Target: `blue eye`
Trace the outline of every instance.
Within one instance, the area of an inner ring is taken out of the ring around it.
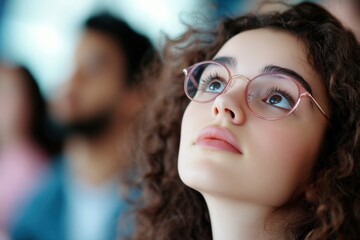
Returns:
[[[276,95],[273,95],[268,98],[267,98],[265,102],[271,105],[276,107],[285,109],[289,110],[292,109],[292,108],[289,103],[286,99],[286,98],[279,94],[274,94]]]
[[[199,88],[201,90],[204,92],[211,93],[221,93],[224,89],[226,86],[226,81],[222,79],[219,75],[215,73],[216,74],[211,74],[201,79],[200,85]]]
[[[264,99],[266,103],[270,105],[278,108],[287,110],[291,110],[295,104],[295,102],[290,94],[283,90],[278,88],[271,88],[268,92],[266,99]]]
[[[222,92],[225,87],[225,86],[221,81],[217,80],[212,80],[210,83],[209,82],[205,91],[207,92],[214,93],[218,93]]]

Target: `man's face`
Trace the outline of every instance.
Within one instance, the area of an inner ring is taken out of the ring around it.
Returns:
[[[71,125],[91,122],[112,114],[124,100],[126,93],[126,63],[122,51],[111,38],[99,32],[86,30],[79,41],[75,56],[75,69],[70,79],[58,90],[52,106],[53,114],[57,121],[66,126]]]

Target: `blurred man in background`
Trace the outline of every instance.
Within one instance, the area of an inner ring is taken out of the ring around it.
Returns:
[[[129,161],[125,153],[128,134],[127,130],[130,123],[143,104],[143,99],[140,91],[142,82],[138,75],[142,67],[152,54],[152,47],[148,39],[133,30],[123,21],[107,13],[103,13],[91,17],[85,22],[84,27],[75,55],[75,69],[69,81],[57,91],[52,103],[52,109],[53,115],[57,122],[62,125],[68,134],[64,152],[41,190],[28,206],[14,224],[12,239],[53,240],[102,240],[113,239],[129,233],[119,232],[117,224],[118,218],[122,217],[127,207],[126,201],[121,196],[121,177]]]

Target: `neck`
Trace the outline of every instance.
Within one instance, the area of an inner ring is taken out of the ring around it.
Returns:
[[[270,226],[264,224],[268,223],[267,218],[274,209],[269,207],[247,202],[241,202],[237,200],[226,199],[215,196],[204,196],[209,210],[211,221],[213,240],[221,240],[225,239],[229,240],[248,239],[281,239],[281,236],[277,235],[271,235],[266,231]]]
[[[113,124],[106,129],[103,133],[94,138],[89,138],[84,136],[74,135],[69,138],[65,145],[65,155],[72,174],[81,181],[91,185],[99,185],[107,182],[119,176],[121,172],[126,166],[128,160],[124,150],[121,146],[122,144],[126,144],[126,125],[116,122],[119,124]]]

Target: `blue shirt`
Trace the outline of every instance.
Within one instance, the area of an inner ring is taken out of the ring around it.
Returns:
[[[120,187],[115,181],[97,188],[88,187],[75,181],[69,175],[64,159],[59,158],[45,179],[44,183],[14,222],[11,233],[11,240],[103,240],[122,239],[125,235],[129,235],[131,230],[131,217],[126,213],[130,208],[129,204],[120,195]],[[119,221],[121,217],[128,218],[124,222],[130,226],[120,228]]]

